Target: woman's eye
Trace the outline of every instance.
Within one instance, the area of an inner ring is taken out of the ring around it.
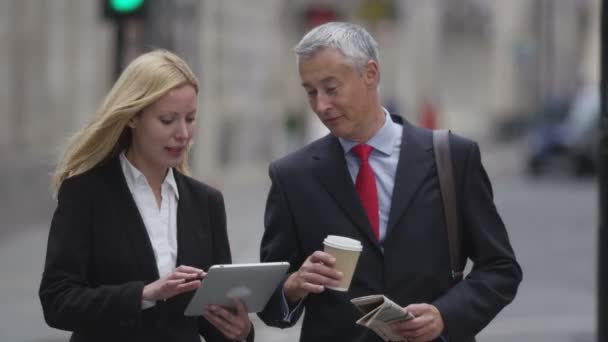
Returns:
[[[171,124],[174,121],[171,119],[163,119],[161,118],[160,120],[162,124],[167,125]]]
[[[194,117],[188,117],[187,119],[186,117],[186,122],[188,123],[192,123],[197,119]]]

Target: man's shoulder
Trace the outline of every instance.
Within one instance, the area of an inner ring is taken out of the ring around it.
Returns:
[[[403,120],[403,123],[399,123],[403,126],[404,141],[410,138],[420,143],[424,147],[431,147],[432,136],[434,130],[422,127],[419,127],[410,123],[409,121]],[[458,153],[462,151],[466,151],[477,144],[475,141],[458,133],[450,132],[450,143],[452,150]],[[407,135],[413,135],[413,137],[407,137]]]
[[[480,155],[478,144],[476,141],[468,137],[450,132],[450,148],[452,160],[454,166],[456,170],[464,168],[471,161],[471,156]]]
[[[472,147],[473,146],[477,145],[477,142],[472,139],[456,133],[450,132],[450,143],[454,148],[461,149],[468,149]]]
[[[321,153],[325,152],[329,149],[331,144],[334,143],[335,138],[329,134],[312,142],[311,142],[295,151],[288,154],[271,162],[271,168],[276,168],[280,169],[285,168],[291,168],[295,167],[300,168],[304,167],[311,160]]]

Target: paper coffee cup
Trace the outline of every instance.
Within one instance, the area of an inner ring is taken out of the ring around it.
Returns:
[[[362,248],[360,241],[345,237],[333,235],[328,235],[323,242],[325,252],[332,255],[336,258],[335,268],[343,273],[343,277],[339,285],[335,287],[325,286],[327,288],[339,291],[348,291]]]

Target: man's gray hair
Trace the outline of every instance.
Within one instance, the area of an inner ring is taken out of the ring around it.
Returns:
[[[298,57],[311,57],[320,51],[326,48],[334,48],[340,51],[347,59],[356,70],[361,71],[368,61],[372,60],[379,64],[379,59],[378,44],[368,31],[361,26],[355,24],[342,22],[329,22],[313,29],[304,36],[299,43],[295,46],[294,50]]]

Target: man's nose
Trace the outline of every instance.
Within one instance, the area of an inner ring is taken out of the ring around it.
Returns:
[[[332,107],[331,99],[325,94],[320,93],[317,97],[316,105],[318,113],[319,112],[324,112]]]

